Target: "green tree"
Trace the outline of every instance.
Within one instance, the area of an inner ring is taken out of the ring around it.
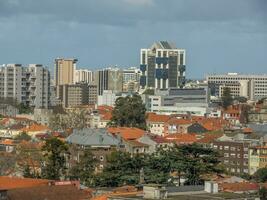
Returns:
[[[262,182],[260,183],[265,182],[267,181],[267,168],[261,168],[257,170],[253,176],[254,178],[257,182]]]
[[[141,97],[138,95],[132,95],[134,96],[121,97],[117,99],[115,103],[115,107],[112,112],[112,117],[110,125],[116,126],[127,127],[135,127],[143,129],[146,129],[146,114],[145,116],[146,111],[145,106],[142,101]]]
[[[32,173],[29,165],[27,165],[23,167],[23,177],[26,178],[34,178],[35,177]]]
[[[17,106],[18,109],[20,114],[28,114],[33,112],[31,111],[33,111],[31,107],[28,106],[23,103],[19,103]]]
[[[98,161],[93,154],[90,149],[86,149],[81,156],[79,162],[75,163],[73,167],[70,170],[70,179],[74,180],[78,179],[79,180],[85,185],[89,186],[94,185],[93,180],[94,182],[94,174],[96,166],[98,162]]]
[[[260,200],[267,200],[267,189],[265,187],[261,187],[258,192],[260,197]]]
[[[66,175],[66,157],[69,153],[68,151],[68,147],[65,143],[60,140],[56,138],[47,139],[45,144],[42,148],[44,155],[45,160],[45,164],[42,170],[42,177],[48,179],[55,180],[59,180],[60,178],[64,178]]]
[[[223,108],[227,109],[231,104],[232,106],[233,99],[231,95],[231,89],[227,87],[225,87],[223,91],[222,100],[222,104]]]
[[[29,135],[24,131],[20,133],[16,136],[15,135],[15,140],[16,140],[23,141],[21,140],[30,141],[32,139],[30,135]]]

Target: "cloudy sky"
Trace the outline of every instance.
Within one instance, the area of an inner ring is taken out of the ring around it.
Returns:
[[[154,41],[167,40],[176,43],[177,48],[185,48],[187,52],[187,76],[193,78],[203,78],[206,73],[238,72],[243,73],[267,73],[267,0],[0,0],[0,63],[42,63],[52,68],[54,57],[73,57],[78,58],[78,67],[95,68],[104,67],[108,65],[129,66],[139,66],[139,49],[149,47]]]

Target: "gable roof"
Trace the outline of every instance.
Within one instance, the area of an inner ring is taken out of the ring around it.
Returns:
[[[116,135],[119,134],[123,139],[128,140],[133,140],[137,139],[141,137],[145,134],[145,131],[141,129],[133,127],[109,127],[107,130],[108,132],[114,134],[112,135]]]
[[[112,134],[108,133],[106,129],[97,129],[89,128],[86,128],[82,129],[74,129],[72,134],[66,138],[66,142],[74,144],[89,146],[116,146],[120,144],[120,140],[114,136]]]

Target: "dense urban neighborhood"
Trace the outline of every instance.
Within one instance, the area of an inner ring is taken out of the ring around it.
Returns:
[[[0,0],[0,200],[197,200],[267,200],[267,104],[266,43],[267,5],[265,0],[222,0],[204,0],[200,1],[188,0],[159,1],[155,0],[112,0],[83,1],[55,0],[35,1]]]

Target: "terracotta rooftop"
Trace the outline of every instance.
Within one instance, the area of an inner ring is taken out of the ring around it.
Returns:
[[[203,144],[207,143],[205,144],[209,143],[213,142],[213,141],[222,136],[223,136],[222,132],[221,134],[212,134],[207,133],[203,135],[205,136],[197,141],[199,143],[205,143]]]
[[[28,127],[23,128],[21,129],[22,133],[23,131],[28,132],[32,132],[45,131],[50,130],[47,126],[38,124],[33,124]]]
[[[152,122],[156,123],[154,122],[162,123],[167,122],[165,121],[169,120],[170,116],[166,115],[161,115],[154,113],[148,113],[147,116],[147,120],[148,122]]]
[[[15,145],[14,140],[10,139],[6,139],[1,141],[0,142],[1,145],[10,146],[15,146],[16,144]]]
[[[240,182],[242,183],[223,183],[219,184],[220,191],[221,190],[227,192],[239,192],[254,191],[259,189],[259,185],[256,183],[244,182]]]
[[[141,137],[145,134],[145,131],[141,129],[132,127],[109,127],[107,130],[108,132],[113,134],[114,135],[119,134],[123,139],[128,140],[133,140],[137,139]]]
[[[53,186],[45,185],[41,185],[43,186],[38,186],[30,188],[24,188],[9,190],[7,194],[8,194],[8,199],[11,200],[63,200],[81,200],[90,199],[92,194],[88,192],[83,190],[80,190],[76,187],[72,185],[67,185],[57,186],[51,185]]]
[[[101,114],[101,119],[104,120],[111,120],[112,116],[112,113],[111,112],[108,112]]]
[[[173,125],[177,125],[192,124],[193,122],[193,121],[189,119],[181,119],[173,117],[171,118],[166,122],[169,124]]]
[[[8,190],[12,189],[25,188],[39,186],[43,185],[47,185],[50,181],[45,179],[40,179],[24,178],[14,177],[0,176],[0,188],[3,188]]]

